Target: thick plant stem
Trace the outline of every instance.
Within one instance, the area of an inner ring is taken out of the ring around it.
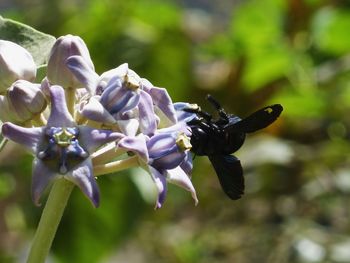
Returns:
[[[47,201],[40,220],[31,248],[27,261],[27,263],[44,263],[46,258],[49,253],[51,246],[52,242],[54,238],[65,208],[71,193],[74,187],[73,183],[65,179],[58,179],[54,184],[52,188]]]

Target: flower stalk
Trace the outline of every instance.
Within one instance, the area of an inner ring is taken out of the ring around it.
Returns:
[[[57,180],[54,184],[51,190],[35,234],[29,254],[27,261],[27,263],[43,263],[48,255],[59,224],[61,220],[64,210],[69,199],[71,193],[75,185],[69,181],[62,178]]]
[[[134,167],[138,167],[140,165],[139,162],[137,155],[121,160],[119,160],[105,164],[100,165],[96,165],[94,168],[94,176],[98,176],[111,173],[117,172]]]
[[[0,152],[3,150],[6,145],[8,141],[8,139],[7,138],[3,138],[0,143]]]
[[[118,148],[116,151],[115,143],[111,143],[106,146],[100,149],[91,155],[92,160],[94,165],[99,165],[103,163],[105,163],[125,153],[125,150]]]

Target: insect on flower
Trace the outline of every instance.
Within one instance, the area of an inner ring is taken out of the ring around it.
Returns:
[[[265,107],[242,119],[237,116],[227,113],[212,96],[207,95],[207,99],[214,107],[218,112],[219,118],[215,121],[210,114],[201,110],[197,105],[193,104],[184,108],[183,111],[196,114],[195,118],[187,122],[192,131],[191,142],[192,146],[191,150],[195,155],[204,156],[208,156],[215,170],[220,182],[222,188],[229,198],[235,200],[241,198],[244,192],[244,180],[242,167],[239,159],[231,154],[237,151],[243,144],[247,133],[251,133],[264,128],[273,123],[279,116],[284,108],[280,104],[276,104]]]

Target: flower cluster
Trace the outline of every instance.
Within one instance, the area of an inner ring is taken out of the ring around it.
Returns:
[[[38,83],[33,82],[36,75],[36,66],[29,52],[12,42],[0,40],[0,118],[3,122],[2,133],[4,137],[22,145],[33,154],[32,197],[34,202],[39,205],[41,197],[46,188],[58,178],[63,178],[72,182],[79,187],[96,208],[99,204],[99,192],[95,176],[118,171],[136,166],[141,167],[150,174],[158,192],[158,196],[155,207],[160,208],[164,202],[167,191],[167,182],[175,184],[189,191],[197,204],[196,193],[190,179],[192,167],[191,146],[190,142],[191,130],[185,122],[195,114],[177,112],[177,104],[173,104],[165,88],[154,87],[149,81],[139,76],[125,64],[100,74],[96,74],[88,49],[82,39],[76,36],[68,35],[58,38],[52,48],[48,60],[46,77]]]

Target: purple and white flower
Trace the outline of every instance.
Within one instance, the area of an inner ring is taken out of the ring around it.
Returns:
[[[50,53],[46,76],[40,85],[23,80],[8,85],[6,95],[0,95],[0,119],[7,121],[2,125],[2,133],[5,138],[23,145],[34,155],[33,167],[32,194],[33,201],[38,205],[45,189],[57,178],[63,178],[76,184],[91,201],[96,208],[99,204],[99,190],[93,174],[93,169],[98,174],[110,173],[119,169],[125,169],[131,166],[139,165],[150,174],[156,186],[158,193],[156,208],[160,208],[165,200],[168,182],[175,184],[189,191],[196,203],[198,202],[195,190],[190,179],[192,168],[191,146],[190,141],[191,131],[186,122],[196,115],[181,110],[190,104],[180,103],[173,103],[166,89],[154,86],[146,79],[142,78],[125,63],[100,75],[96,73],[88,50],[82,39],[76,36],[68,35],[57,39]],[[126,166],[117,167],[119,163],[113,159],[124,152],[136,155],[125,162]],[[33,75],[18,74],[25,79],[32,80]],[[42,123],[41,127],[32,127],[28,125]],[[66,99],[69,103],[68,111]],[[89,124],[95,128],[85,126]],[[49,108],[50,112],[44,110]]]
[[[107,130],[101,130],[92,128],[85,126],[77,126],[67,108],[64,91],[62,87],[58,86],[50,86],[51,108],[51,112],[46,126],[42,127],[25,128],[11,123],[4,123],[2,127],[2,132],[5,137],[24,146],[35,156],[33,164],[32,195],[33,200],[38,206],[40,203],[40,198],[43,192],[51,182],[57,178],[64,178],[76,184],[91,201],[96,208],[99,204],[99,190],[93,174],[92,162],[90,156],[97,148],[104,144],[121,139],[125,135]]]
[[[167,189],[167,182],[175,184],[190,192],[197,205],[198,201],[196,193],[190,179],[190,175],[192,168],[192,160],[190,150],[191,146],[189,137],[190,135],[190,131],[185,123],[180,123],[175,126],[158,130],[156,134],[149,138],[148,136],[142,135],[134,137],[127,137],[123,138],[117,143],[117,147],[129,151],[133,152],[139,157],[141,165],[150,175],[156,186],[158,192],[158,196],[155,208],[160,208],[165,200]]]

